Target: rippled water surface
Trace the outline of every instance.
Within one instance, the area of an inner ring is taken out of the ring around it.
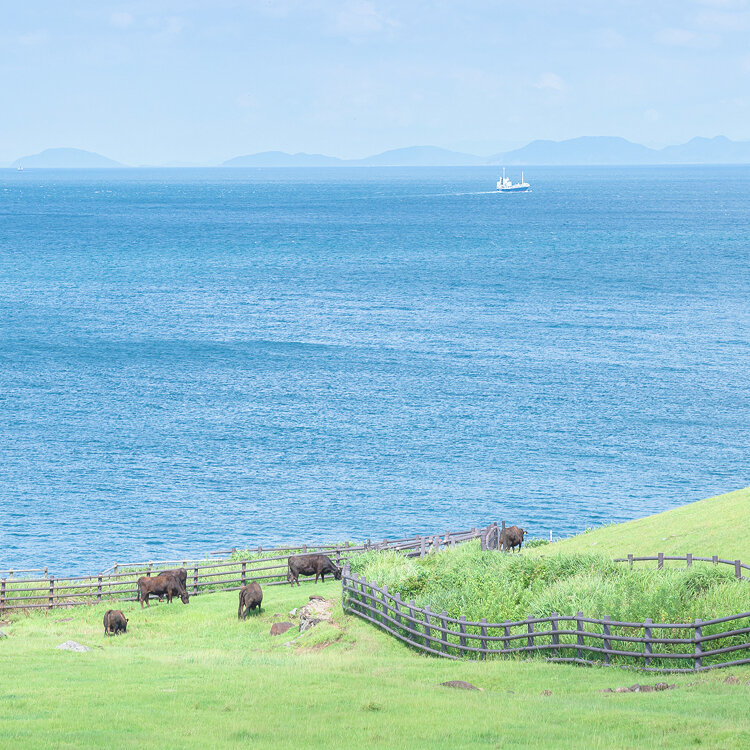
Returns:
[[[0,568],[48,564],[57,572],[96,569],[117,560],[162,558],[238,545],[324,538],[381,538],[402,532],[441,531],[504,519],[521,524],[537,535],[574,533],[588,526],[640,516],[750,483],[748,452],[750,433],[750,168],[527,169],[532,194],[493,195],[495,169],[402,170],[0,171]]]

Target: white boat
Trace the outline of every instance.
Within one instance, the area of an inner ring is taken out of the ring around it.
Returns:
[[[521,177],[521,182],[517,183],[513,183],[511,179],[505,176],[505,168],[503,168],[503,174],[501,179],[497,183],[497,190],[501,192],[528,192],[531,188],[530,184],[524,181],[523,171]]]
[[[21,165],[20,164],[17,168],[17,171],[24,171],[24,167]]]

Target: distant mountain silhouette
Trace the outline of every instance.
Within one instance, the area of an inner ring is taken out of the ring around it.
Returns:
[[[604,165],[627,164],[651,164],[658,160],[657,154],[654,150],[619,137],[597,136],[585,136],[563,141],[537,140],[519,149],[494,156],[491,160],[508,165],[523,165],[527,164],[548,165]]]
[[[750,164],[750,141],[733,141],[721,135],[712,138],[696,137],[683,144],[654,149],[618,137],[602,136],[586,136],[562,141],[536,140],[521,148],[487,157],[458,152],[433,146],[417,146],[395,149],[360,159],[345,159],[319,154],[299,153],[291,154],[279,151],[269,151],[235,157],[224,162],[222,167],[292,167],[391,166],[395,167],[426,166],[436,167],[498,165],[516,166],[531,165],[630,165],[653,164]],[[94,152],[70,148],[54,148],[15,160],[10,167],[39,168],[109,168],[125,166]],[[193,166],[186,163],[173,163],[165,166]]]
[[[466,154],[432,146],[416,146],[391,150],[361,159],[346,160],[319,154],[298,153],[293,154],[277,151],[270,151],[236,157],[225,162],[220,166],[233,167],[309,167],[332,166],[458,166],[487,164],[487,158],[470,154]]]
[[[340,166],[346,162],[338,158],[317,154],[300,153],[292,154],[279,151],[267,151],[253,154],[235,157],[224,162],[221,166],[230,167],[303,167]]]
[[[696,137],[684,144],[665,147],[658,152],[667,163],[708,163],[745,164],[750,163],[750,142],[738,142],[732,141],[724,136],[717,136],[713,138]]]
[[[71,148],[51,148],[34,155],[25,156],[12,163],[10,167],[37,168],[104,168],[120,167],[124,165],[94,152]]]
[[[484,165],[488,163],[488,158],[449,150],[432,146],[415,146],[391,150],[359,160],[347,162],[351,164],[378,166],[453,166]]]

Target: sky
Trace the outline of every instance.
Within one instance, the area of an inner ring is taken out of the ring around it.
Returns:
[[[131,3],[102,0],[0,0],[0,163],[52,147],[76,147],[95,151],[127,164],[217,163],[238,155],[268,150],[302,151],[354,158],[409,145],[434,145],[488,156],[540,138],[559,140],[584,135],[615,135],[656,147],[720,133],[736,140],[750,140],[750,0],[494,0],[256,0],[137,0]]]

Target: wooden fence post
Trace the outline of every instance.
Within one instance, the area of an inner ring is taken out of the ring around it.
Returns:
[[[433,538],[432,544],[431,553],[436,553],[439,551],[440,547],[440,537],[436,535]]]
[[[198,595],[198,583],[199,569],[197,564],[195,564],[193,572],[193,595]]]
[[[526,619],[528,620],[527,629],[528,634],[527,641],[527,648],[533,647],[534,643],[534,635],[533,637],[534,629],[534,625],[532,621],[533,618],[530,616]]]
[[[408,607],[410,619],[409,622],[409,627],[413,630],[418,632],[418,628],[417,624],[414,620],[415,616],[415,603],[413,599],[409,601]],[[415,642],[418,642],[418,635],[414,634],[410,634],[410,637],[414,638]]]
[[[712,562],[714,566],[717,566],[718,564],[718,555],[713,555],[712,558]]]
[[[740,579],[742,576],[742,572],[741,568],[742,564],[740,560],[736,560],[734,561],[735,569],[735,574],[736,578]]]
[[[645,654],[644,661],[644,666],[646,667],[650,666],[652,651],[652,644],[651,640],[652,636],[652,630],[651,626],[653,622],[651,618],[646,618],[644,622],[644,650]]]
[[[611,618],[608,614],[603,617],[603,630],[605,638],[604,639],[604,647],[606,651],[605,656],[605,664],[609,664],[610,660],[611,640],[608,638],[611,634],[611,628],[609,622]]]
[[[101,603],[102,597],[102,575],[101,571],[98,575],[97,597],[97,601]]]
[[[506,537],[505,533],[506,525],[504,520],[502,520],[501,537],[501,551],[507,551],[506,543],[505,539]]]
[[[382,593],[382,599],[383,603],[382,607],[383,615],[383,623],[386,624],[388,616],[388,607],[387,603],[388,593],[388,588],[386,584],[384,584],[381,589]]]
[[[702,654],[703,650],[702,643],[702,619],[695,619],[694,626],[694,669],[697,670],[702,666]]]
[[[658,558],[657,567],[658,569],[662,569],[664,565],[664,555],[663,551],[658,553]]]
[[[425,537],[419,537],[420,539],[420,558],[425,558],[426,539]]]
[[[54,577],[49,578],[49,582],[50,580],[49,589],[48,608],[52,608],[54,605]]]
[[[582,647],[584,646],[583,625],[581,619],[583,616],[583,612],[577,612],[576,617],[577,650],[577,658],[582,660]]]
[[[480,633],[482,637],[481,640],[481,645],[482,651],[479,658],[483,660],[486,659],[487,642],[486,637],[487,635],[486,618],[482,618],[480,621],[481,626]]]
[[[693,557],[692,553],[688,553],[686,556],[686,567],[691,567],[693,562]]]
[[[462,614],[459,619],[460,619],[459,629],[461,634],[459,640],[461,649],[465,649],[467,645],[466,632],[466,617]]]
[[[627,556],[629,565],[629,568],[632,569],[633,567],[633,557],[634,557],[633,553],[629,553]]]
[[[113,571],[114,575],[117,575],[118,573],[118,567],[119,567],[117,562],[115,562],[113,566]]]
[[[243,560],[241,566],[241,585],[244,587],[246,584],[246,560]]]
[[[559,657],[559,645],[558,622],[559,614],[556,612],[554,612],[551,617],[552,642],[553,646],[553,657]]]
[[[394,618],[399,626],[402,626],[401,607],[402,602],[400,594],[396,592],[393,597],[394,603],[394,607],[396,611],[394,614]]]
[[[151,575],[152,570],[153,562],[149,562],[148,564],[148,568],[147,575],[149,578]]]
[[[0,582],[0,611],[4,609],[5,605],[6,587],[6,580],[4,577]]]
[[[431,612],[429,606],[426,605],[424,608],[424,630],[425,634],[424,645],[431,648],[431,639],[430,616]]]
[[[442,640],[442,650],[444,653],[448,653],[448,640],[447,625],[448,627],[447,618],[447,611],[443,610],[440,615],[441,621],[441,625],[443,629],[441,634]]]

